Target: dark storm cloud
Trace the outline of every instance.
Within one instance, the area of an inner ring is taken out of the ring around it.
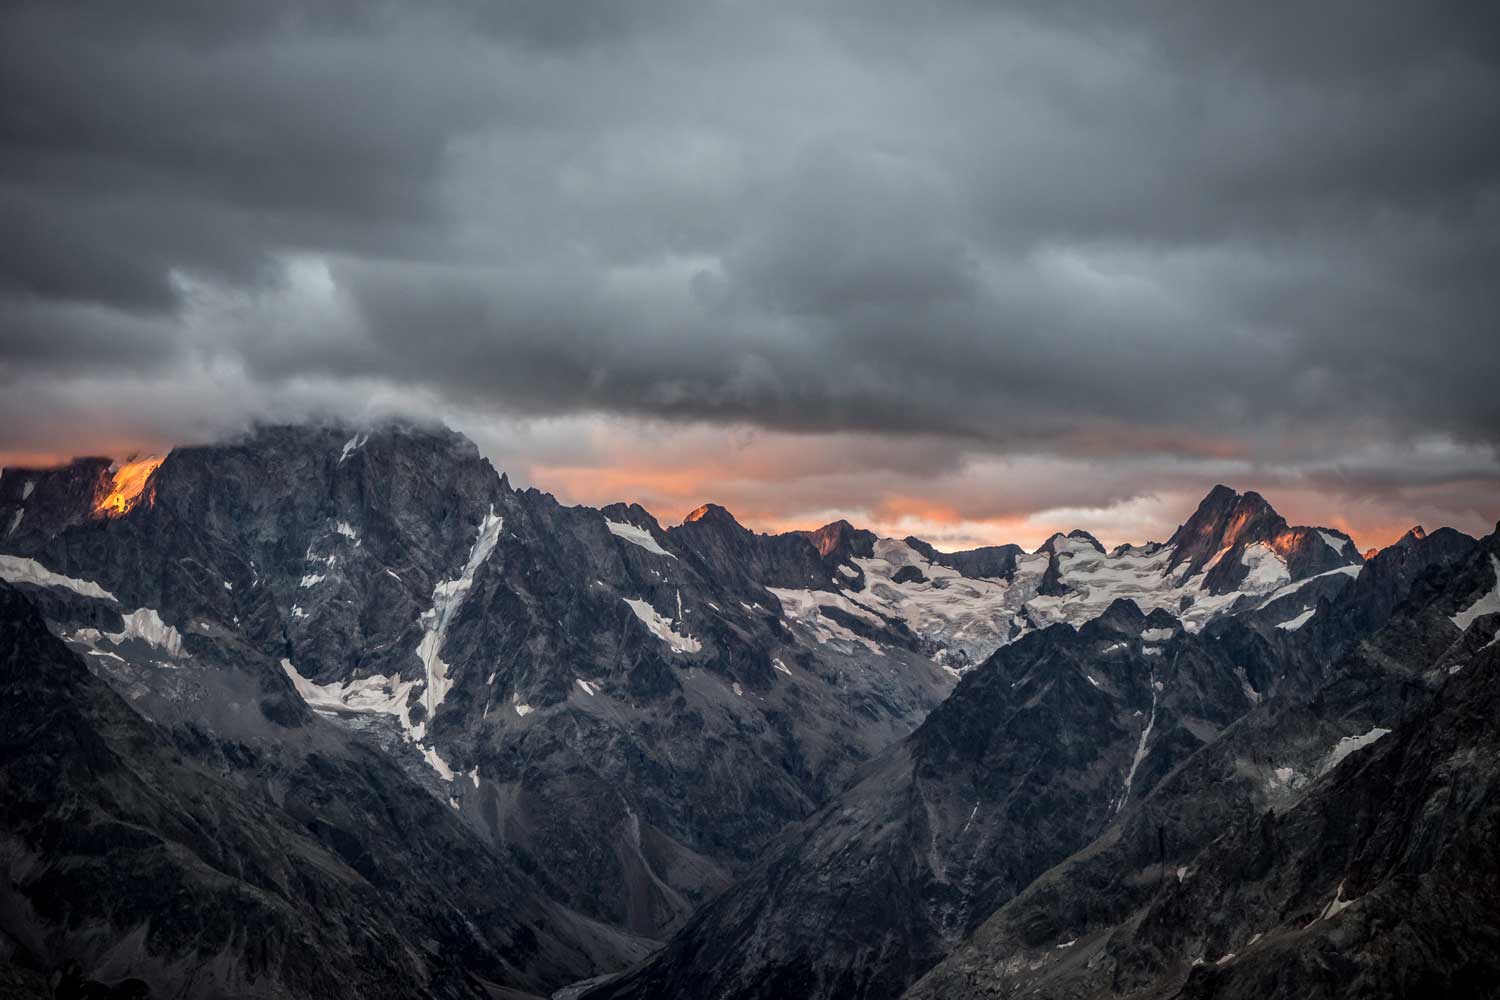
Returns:
[[[251,417],[288,384],[373,385],[491,413],[722,422],[801,433],[923,434],[963,451],[1278,463],[1335,488],[1348,455],[1377,441],[1460,441],[1448,482],[1494,483],[1499,426],[1500,20],[1478,5],[1354,3],[1295,5],[883,3],[558,3],[277,3],[8,4],[0,16],[0,385],[50,379],[49,414],[0,405],[11,447],[26,445],[28,424],[96,410],[73,399],[107,374],[179,372],[185,429],[226,369],[244,385],[235,402]],[[1357,471],[1373,490],[1431,486],[1393,466]]]

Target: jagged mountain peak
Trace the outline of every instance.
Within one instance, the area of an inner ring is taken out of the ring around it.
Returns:
[[[268,673],[289,695],[375,741],[485,835],[528,852],[555,898],[640,933],[663,934],[786,823],[803,817],[859,763],[914,726],[954,683],[951,673],[900,645],[881,650],[874,670],[847,666],[901,638],[861,620],[845,630],[854,651],[791,635],[791,618],[770,587],[830,602],[833,571],[805,536],[752,534],[716,503],[666,532],[642,506],[566,507],[533,488],[513,494],[467,439],[443,429],[266,426],[229,443],[176,448],[161,468],[155,501],[111,522],[63,526],[24,548],[5,543],[0,572],[40,594],[84,656],[161,681],[140,695],[165,712],[194,711],[172,695],[200,665],[206,677]],[[739,741],[728,733],[795,718],[797,734]],[[492,798],[517,780],[524,765],[527,790],[497,810]],[[563,800],[595,792],[609,803],[580,813]],[[681,792],[659,799],[653,777],[670,769]],[[638,832],[640,847],[601,853],[594,847]],[[87,593],[113,594],[125,612],[94,606]],[[0,504],[27,491],[21,480],[0,492]],[[751,807],[739,797],[746,780],[761,791]],[[848,713],[849,691],[870,710]],[[42,514],[23,508],[23,532]],[[131,631],[155,628],[156,644]]]
[[[9,549],[21,551],[37,550],[66,528],[87,523],[125,517],[138,508],[151,506],[165,470],[182,448],[163,454],[132,453],[122,458],[86,456],[46,468],[8,467],[0,473],[0,512],[5,515],[0,525],[0,540]]]
[[[1424,541],[1428,536],[1421,524],[1413,526],[1409,529],[1395,541],[1385,546],[1371,546],[1362,556],[1367,562],[1378,554],[1392,550],[1403,549],[1408,549]],[[1439,532],[1447,529],[1438,529]]]
[[[1068,542],[1084,542],[1102,554],[1106,553],[1103,545],[1087,531],[1080,529],[1074,529],[1066,533],[1056,532],[1045,541],[1035,550],[1035,554],[1046,553],[1056,554],[1061,550],[1069,549]]]
[[[818,528],[805,531],[805,535],[810,538],[819,549],[821,554],[825,555],[835,547],[839,541],[856,531],[853,525],[845,519],[839,519],[828,523]]]
[[[683,520],[683,525],[694,524],[714,525],[744,530],[733,514],[724,507],[716,503],[707,502],[690,512]]]
[[[1147,624],[1148,618],[1137,602],[1128,598],[1118,598],[1109,605],[1102,615],[1087,624],[1087,628],[1101,632],[1137,636]],[[1175,626],[1176,621],[1168,616],[1167,626]]]
[[[1173,550],[1168,569],[1175,571],[1181,567],[1184,578],[1203,571],[1207,588],[1214,594],[1230,593],[1259,568],[1271,573],[1279,562],[1293,580],[1340,567],[1364,562],[1349,536],[1336,529],[1292,526],[1257,492],[1238,493],[1223,484],[1215,486],[1199,505],[1192,516],[1177,529],[1167,543]]]
[[[810,540],[823,558],[839,562],[851,556],[872,557],[877,536],[873,532],[856,528],[846,520],[840,519],[813,530],[800,533]]]
[[[656,533],[661,531],[662,527],[653,514],[638,503],[615,502],[599,509],[601,513],[610,521],[632,525]]]
[[[90,977],[130,975],[130,989],[92,982],[68,996],[296,996],[379,995],[470,996],[476,975],[529,996],[634,960],[645,947],[552,904],[508,855],[492,848],[371,744],[341,734],[302,709],[305,725],[268,734],[251,725],[234,733],[194,720],[167,726],[144,716],[49,628],[51,613],[0,582],[0,730],[29,735],[0,759],[6,844],[47,862],[9,879],[8,961],[43,970],[67,963]],[[101,956],[100,940],[119,941],[146,924],[152,928],[150,954]],[[186,712],[221,707],[227,691],[219,690]],[[236,674],[238,664],[204,672],[210,684]],[[236,724],[257,713],[252,703],[232,708]],[[420,935],[427,940],[424,953],[400,945]],[[290,699],[297,697],[283,677],[268,673]],[[240,953],[237,944],[249,936],[258,946]],[[230,953],[236,961],[214,965],[214,958]],[[193,659],[178,665],[191,675]]]
[[[1190,518],[1180,526],[1167,543],[1178,546],[1180,552],[1208,548],[1211,552],[1252,534],[1270,534],[1285,528],[1287,523],[1260,494],[1252,491],[1241,494],[1220,483],[1206,495]]]
[[[1090,544],[1103,554],[1105,550],[1103,546],[1091,533],[1081,529],[1074,529],[1068,533],[1068,537],[1072,539],[1084,541]]]
[[[440,815],[524,856],[540,891],[602,920],[659,938],[678,928],[705,899],[730,898],[715,953],[737,961],[736,928],[765,926],[757,895],[719,896],[731,878],[754,873],[756,852],[839,797],[850,777],[854,809],[814,822],[808,873],[851,843],[895,845],[920,866],[866,881],[884,868],[856,852],[845,874],[863,895],[823,897],[816,875],[799,879],[814,906],[795,905],[776,939],[793,947],[845,915],[874,926],[915,912],[937,932],[914,931],[911,965],[890,970],[889,987],[939,959],[959,931],[1142,800],[1160,778],[1260,699],[1311,691],[1337,651],[1384,620],[1425,569],[1463,554],[1465,538],[1416,530],[1365,568],[1343,531],[1288,525],[1259,494],[1216,485],[1168,545],[1104,547],[1086,530],[1053,534],[1035,555],[1007,545],[944,554],[919,539],[884,539],[841,519],[811,530],[758,534],[713,502],[666,529],[641,505],[565,506],[535,488],[512,493],[467,437],[440,427],[265,426],[232,443],[178,448],[154,474],[155,494],[118,518],[86,520],[34,545],[3,544],[0,574],[17,580],[88,668],[129,692],[148,719],[193,719],[202,705],[257,704],[276,723],[262,684],[305,709],[290,740],[325,739],[329,719],[399,762],[415,787],[436,793]],[[1488,640],[1492,563],[1480,559],[1437,616],[1482,619],[1468,645]],[[51,487],[10,476],[0,481],[0,532],[16,513],[42,527]],[[726,996],[867,996],[830,979],[813,991],[794,967],[760,991]],[[1198,545],[1196,573],[1168,568],[1177,548]],[[902,886],[943,886],[929,911]],[[679,993],[641,992],[650,997],[703,995],[695,969]],[[863,962],[831,946],[826,969]],[[180,698],[183,685],[237,697]]]

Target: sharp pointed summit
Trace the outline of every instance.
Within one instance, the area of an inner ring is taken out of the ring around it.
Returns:
[[[599,989],[633,997],[894,996],[959,944],[958,936],[1076,851],[1084,851],[1259,705],[1300,705],[1321,691],[1339,657],[1386,625],[1414,595],[1436,608],[1392,642],[1401,651],[1418,635],[1444,639],[1443,677],[1492,639],[1493,563],[1458,531],[1412,532],[1365,565],[1343,531],[1288,525],[1261,496],[1216,486],[1166,544],[1103,546],[1086,530],[1054,534],[1032,554],[1012,544],[945,553],[918,538],[885,538],[841,519],[811,530],[760,534],[712,502],[665,530],[642,505],[566,506],[536,487],[514,491],[468,439],[442,428],[377,424],[365,427],[270,425],[223,444],[183,447],[130,476],[106,459],[0,474],[0,575],[19,597],[0,606],[28,634],[41,634],[21,601],[32,602],[53,645],[48,655],[9,662],[11,730],[37,725],[51,704],[21,689],[42,662],[69,656],[73,676],[116,706],[104,725],[78,721],[79,746],[110,745],[130,717],[175,746],[131,765],[165,787],[215,776],[198,801],[239,798],[245,838],[228,840],[233,872],[267,866],[256,845],[295,835],[282,854],[332,851],[319,870],[376,874],[436,925],[428,937],[458,957],[438,971],[400,950],[377,974],[401,983],[461,983],[466,973],[531,996],[625,967],[670,938],[650,964]],[[351,890],[304,880],[327,921],[409,938],[417,933],[380,887]],[[277,898],[296,940],[312,939],[307,897],[255,884]],[[193,995],[156,964],[89,965],[87,972],[134,973],[170,994]],[[154,896],[105,879],[102,900],[116,913],[154,908]],[[361,982],[347,941],[319,941],[341,980]],[[173,813],[129,814],[133,828],[175,838]],[[303,967],[275,951],[246,967],[260,978]],[[214,890],[186,869],[167,873],[191,903]],[[1223,773],[1259,773],[1276,790],[1284,767],[1238,762]],[[231,909],[227,932],[241,935],[259,917]],[[170,969],[193,967],[182,944],[166,943]],[[1341,720],[1325,729],[1332,741],[1362,737]],[[38,898],[56,885],[29,878],[21,890]],[[814,932],[823,943],[814,959],[800,949]],[[510,948],[533,934],[543,951]]]
[[[737,528],[743,528],[735,517],[725,508],[718,504],[709,502],[701,505],[686,515],[682,524],[703,524]]]
[[[842,519],[805,533],[821,556],[833,566],[855,557],[868,558],[872,556],[877,537],[874,533],[856,528],[847,521]]]
[[[1205,497],[1192,516],[1177,529],[1166,544],[1172,551],[1168,567],[1188,577],[1203,572],[1208,590],[1217,595],[1236,590],[1247,578],[1279,572],[1278,563],[1292,580],[1345,566],[1358,564],[1364,560],[1348,536],[1334,530],[1290,525],[1260,494],[1252,491],[1241,494],[1222,484],[1214,487]]]

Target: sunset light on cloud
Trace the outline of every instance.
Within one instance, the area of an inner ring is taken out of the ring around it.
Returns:
[[[1184,455],[1155,441],[1146,454],[1105,458],[1092,437],[1075,457],[1039,454],[999,455],[939,438],[863,434],[799,434],[754,428],[593,417],[518,418],[434,407],[442,419],[474,438],[491,461],[518,486],[536,486],[566,503],[638,502],[670,525],[707,500],[722,504],[747,526],[762,532],[809,529],[841,518],[889,537],[917,536],[946,551],[1011,542],[1032,549],[1056,532],[1085,529],[1109,546],[1165,539],[1218,481],[1265,494],[1291,521],[1344,529],[1362,549],[1390,544],[1417,522],[1482,533],[1490,522],[1499,469],[1491,453],[1446,442],[1428,442],[1402,450],[1411,476],[1429,481],[1398,485],[1382,481],[1379,468],[1392,457],[1389,448],[1350,453],[1335,467],[1283,465],[1224,455]],[[126,455],[163,452],[178,443],[196,443],[236,432],[233,422],[173,441],[165,427],[151,434],[147,418],[141,430],[98,434],[83,426],[45,439],[52,451],[0,453],[3,464],[52,466],[75,454]],[[286,416],[328,417],[306,388],[285,396]],[[351,399],[349,419],[366,420],[402,410],[393,404],[357,407]],[[1485,474],[1455,474],[1471,465]]]
[[[30,246],[0,290],[0,462],[37,465],[91,452],[117,457],[232,436],[255,422],[396,417],[444,421],[471,436],[510,479],[582,504],[637,499],[668,521],[713,498],[758,530],[812,526],[834,516],[949,547],[1012,541],[1029,546],[1077,526],[1113,543],[1165,537],[1214,482],[1263,492],[1294,520],[1345,527],[1365,546],[1389,543],[1416,520],[1480,532],[1493,523],[1500,473],[1492,237],[1497,228],[1494,80],[1464,70],[1475,34],[1361,18],[1383,60],[1324,61],[1309,54],[1352,44],[1338,16],[1312,17],[1303,36],[1330,40],[1289,54],[1277,21],[1245,14],[1231,32],[1240,53],[1211,73],[1202,63],[1223,36],[1193,18],[1132,19],[1108,10],[1089,32],[1059,11],[954,7],[918,24],[883,6],[850,23],[840,12],[775,5],[753,17],[708,9],[666,18],[618,11],[598,36],[550,13],[514,37],[443,5],[374,19],[230,18],[232,60],[208,60],[165,18],[114,19],[97,31],[59,31],[45,5],[12,19],[8,70],[35,105],[9,138]],[[1434,82],[1377,101],[1386,77]],[[230,107],[183,97],[209,86],[238,95]],[[272,170],[249,137],[280,136]],[[78,87],[48,86],[57,65],[76,67]],[[1471,150],[1464,164],[1416,151]],[[274,52],[278,74],[247,70]],[[70,145],[40,126],[68,122]]]
[[[0,856],[0,997],[569,998],[576,1000],[934,1000],[1199,996],[1268,1000],[1500,995],[1500,3],[1330,0],[1302,4],[970,0],[0,0]]]

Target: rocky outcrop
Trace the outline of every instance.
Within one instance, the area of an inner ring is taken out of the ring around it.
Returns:
[[[1025,635],[973,671],[915,733],[870,766],[862,780],[774,847],[749,875],[709,905],[650,963],[587,996],[602,998],[712,996],[747,1000],[780,996],[891,998],[959,942],[978,921],[1072,851],[1094,839],[1122,809],[1249,707],[1253,699],[1214,644],[1186,634],[1165,611],[1148,617],[1124,600],[1078,631],[1063,625]]]
[[[1188,633],[1164,610],[1147,617],[1123,600],[1077,631],[1060,625],[1022,636],[971,673],[910,738],[881,758],[864,779],[799,829],[646,964],[589,995],[596,998],[719,996],[893,997],[978,929],[999,921],[1025,943],[1022,969],[1042,954],[1065,953],[1088,929],[1191,868],[1194,851],[1317,773],[1344,738],[1356,741],[1413,706],[1425,688],[1422,672],[1452,640],[1452,598],[1434,597],[1435,588],[1474,596],[1487,582],[1464,583],[1475,571],[1474,542],[1454,533],[1427,545],[1394,551],[1357,587],[1345,573],[1320,610],[1328,625],[1303,635],[1235,617],[1199,634]],[[975,945],[934,973],[932,995],[956,998],[1010,990],[1008,954]],[[1077,868],[1063,898],[1051,888],[1059,861]],[[1380,652],[1360,648],[1361,628],[1380,631]],[[1322,659],[1338,648],[1359,651],[1332,671]],[[1407,601],[1418,609],[1391,622],[1393,607]],[[1388,663],[1399,654],[1410,665],[1393,672]],[[1016,995],[1036,984],[1022,977]],[[1067,988],[1054,995],[1092,995]]]
[[[665,933],[716,892],[786,825],[809,814],[870,756],[910,731],[954,683],[949,674],[899,643],[877,655],[857,643],[800,643],[788,630],[772,586],[832,587],[824,559],[806,536],[758,536],[716,507],[667,532],[641,507],[567,508],[539,490],[513,490],[466,439],[443,429],[395,425],[368,430],[307,427],[264,428],[237,443],[174,450],[151,476],[148,500],[115,517],[83,517],[12,552],[112,594],[114,603],[70,598],[65,588],[37,587],[51,619],[78,644],[143,712],[161,718],[215,703],[207,670],[253,661],[294,679],[305,701],[389,752],[496,847],[512,853],[551,896],[594,917],[652,936]],[[201,672],[161,666],[155,647],[106,642],[138,608],[181,635]]]
[[[1260,705],[1165,780],[1104,837],[1054,869],[997,912],[966,943],[908,993],[913,1000],[976,996],[1400,996],[1470,990],[1492,981],[1495,865],[1474,853],[1493,830],[1494,726],[1479,721],[1492,711],[1497,646],[1485,644],[1500,622],[1477,622],[1458,642],[1449,611],[1485,584],[1484,566],[1498,542],[1492,535],[1461,560],[1440,560],[1414,581],[1380,630],[1349,651],[1311,698],[1278,697]]]
[[[7,468],[0,472],[0,545],[11,551],[32,551],[66,528],[87,521],[109,489],[111,461],[107,458],[89,457],[75,459],[66,465],[52,468]]]
[[[1246,578],[1255,572],[1255,561],[1246,559],[1247,550],[1256,545],[1278,556],[1294,581],[1348,565],[1358,565],[1364,560],[1346,534],[1333,528],[1292,527],[1256,492],[1241,494],[1223,485],[1216,485],[1204,499],[1191,518],[1179,527],[1166,544],[1174,550],[1168,567],[1186,576],[1204,571],[1206,589],[1213,594],[1225,594],[1239,589]]]
[[[917,539],[882,539],[840,520],[814,531],[759,535],[713,503],[668,528],[637,504],[569,508],[537,489],[514,490],[465,438],[440,428],[388,424],[379,428],[277,427],[130,467],[92,459],[46,473],[8,471],[0,480],[0,514],[22,519],[0,546],[0,566],[113,704],[101,728],[157,747],[130,766],[158,789],[195,781],[190,822],[143,793],[128,820],[142,829],[239,824],[209,866],[272,896],[274,940],[314,940],[308,906],[368,912],[385,957],[367,974],[437,996],[472,987],[535,991],[619,967],[658,937],[671,942],[629,975],[572,989],[600,997],[895,997],[930,970],[941,989],[1032,987],[1082,944],[1111,937],[1110,968],[1135,984],[1176,984],[1172,962],[1123,947],[1124,934],[1218,839],[1321,788],[1330,749],[1396,727],[1492,646],[1500,621],[1493,547],[1450,531],[1415,532],[1365,562],[1339,531],[1289,526],[1261,497],[1217,487],[1168,543],[1106,550],[1085,531],[1054,535],[1036,554],[1008,545],[944,554]],[[285,959],[277,949],[245,958],[195,909],[183,925],[214,948],[188,955],[185,935],[158,940],[172,967],[102,958],[138,951],[132,926],[93,924],[87,941],[51,922],[14,922],[31,964],[17,990],[67,974],[104,983],[139,974],[174,991],[191,975],[222,989]],[[266,869],[265,853],[310,858],[315,873],[273,883],[229,865],[240,852]],[[162,902],[135,883],[105,880],[100,899],[138,917]],[[1154,949],[1204,956],[1235,936],[1174,938],[1165,916]],[[162,877],[196,900],[199,842],[176,839],[189,870]],[[337,919],[330,940],[337,977],[361,944]],[[23,784],[23,818],[52,809],[41,784]],[[115,861],[108,847],[78,843],[80,871]],[[1101,980],[1063,978],[1068,994],[1093,995]],[[103,801],[113,779],[101,777],[79,793]],[[1017,957],[1027,972],[979,974]],[[447,928],[428,943],[411,920]],[[343,863],[372,886],[339,883]],[[230,931],[258,915],[231,907]],[[411,899],[412,914],[391,913],[391,898]]]
[[[8,962],[66,985],[107,982],[136,978],[154,995],[192,997],[485,996],[484,984],[536,992],[627,963],[644,945],[547,902],[533,884],[386,758],[317,719],[295,720],[289,729],[262,717],[266,739],[230,736],[204,724],[160,725],[141,717],[58,640],[20,592],[0,583],[0,839],[7,868],[3,930]]]

